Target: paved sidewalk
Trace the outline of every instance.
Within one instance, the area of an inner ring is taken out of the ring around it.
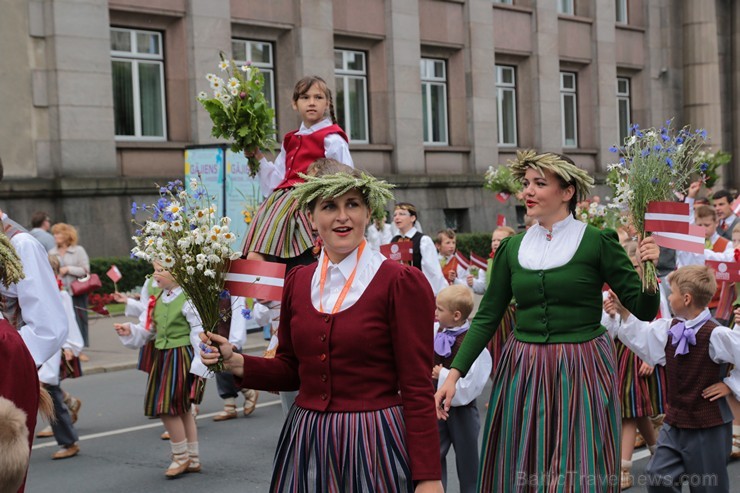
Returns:
[[[113,328],[114,323],[134,322],[138,319],[123,316],[105,317],[89,317],[89,333],[90,347],[83,351],[91,360],[82,364],[83,374],[88,375],[99,373],[124,370],[135,368],[138,360],[138,351],[126,348],[121,343]],[[267,343],[263,338],[262,331],[248,333],[247,344],[243,352],[251,352],[266,349]]]

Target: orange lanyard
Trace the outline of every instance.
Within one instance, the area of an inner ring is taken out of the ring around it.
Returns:
[[[333,314],[337,313],[339,310],[346,297],[355,277],[360,258],[367,242],[364,239],[357,251],[357,260],[355,266],[338,297],[331,312]],[[321,269],[320,282],[320,311],[324,314],[323,303],[323,296],[329,260],[328,256],[324,251],[324,257]]]

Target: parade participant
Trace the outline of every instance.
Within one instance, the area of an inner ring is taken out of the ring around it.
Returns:
[[[477,294],[483,294],[488,286],[492,270],[494,256],[502,240],[510,236],[514,236],[516,233],[514,229],[507,226],[499,226],[493,231],[491,239],[491,251],[487,263],[487,270],[480,269],[476,278],[475,276],[469,275],[466,280],[468,285],[473,288],[473,292]]]
[[[153,338],[155,342],[152,363],[148,378],[145,405],[145,415],[160,418],[169,434],[173,460],[164,474],[169,478],[174,478],[188,472],[200,472],[201,468],[199,457],[197,427],[190,406],[201,402],[205,384],[204,378],[210,374],[193,348],[198,342],[198,334],[203,331],[200,317],[182,289],[160,263],[154,262],[154,279],[161,290],[152,309],[142,313],[137,324],[113,324],[124,346],[136,349],[140,348]]]
[[[456,250],[456,234],[454,230],[448,228],[437,232],[437,236],[434,242],[438,252],[438,257],[443,273],[449,284],[463,285],[467,285],[468,270],[460,265],[456,260],[454,261]],[[451,262],[454,263],[454,268],[452,268]]]
[[[740,369],[734,369],[728,376],[727,364],[740,364],[740,333],[719,325],[713,320],[707,306],[717,288],[713,271],[705,266],[692,265],[680,268],[668,277],[671,287],[669,302],[677,319],[663,318],[649,323],[636,320],[619,302],[619,298],[611,292],[610,295],[617,305],[622,321],[617,332],[618,337],[647,364],[665,366],[667,385],[667,407],[664,425],[658,438],[657,449],[646,470],[649,477],[648,492],[680,492],[685,476],[691,479],[691,492],[729,492],[730,486],[727,465],[732,439],[732,413],[725,397],[731,394],[740,397]],[[696,479],[711,478],[711,484],[695,485]]]
[[[717,220],[716,232],[727,240],[732,240],[732,232],[735,226],[740,224],[740,218],[734,212],[732,206],[734,199],[733,194],[727,190],[719,190],[712,195],[712,204],[717,216]]]
[[[479,462],[478,439],[480,431],[480,419],[476,398],[482,392],[492,368],[490,354],[485,349],[473,364],[465,377],[459,380],[456,385],[456,394],[447,420],[437,420],[439,426],[442,475],[442,486],[447,490],[447,463],[446,458],[451,446],[454,446],[457,474],[461,493],[475,493]],[[442,290],[437,297],[435,314],[437,321],[437,331],[434,343],[434,366],[432,373],[435,390],[443,385],[449,372],[450,366],[460,347],[469,328],[468,318],[473,309],[474,303],[470,289],[461,285],[453,285]]]
[[[622,490],[630,488],[635,480],[631,473],[633,452],[636,445],[637,429],[652,455],[655,451],[657,436],[651,417],[664,414],[664,408],[666,385],[663,368],[650,365],[641,360],[617,337],[617,329],[621,320],[614,302],[606,298],[604,304],[605,317],[602,315],[602,323],[615,341],[617,352],[619,392],[621,407],[622,424],[620,485]],[[623,245],[636,270],[642,278],[642,267],[637,256],[637,242],[630,241]],[[661,293],[661,303],[657,318],[665,314],[670,317],[670,311]]]
[[[316,75],[303,78],[296,83],[292,98],[292,106],[299,114],[302,120],[300,129],[285,134],[281,150],[274,163],[269,163],[260,150],[255,151],[255,156],[260,162],[259,178],[261,190],[266,199],[260,206],[248,231],[243,250],[248,259],[269,260],[284,259],[289,269],[293,266],[314,262],[312,251],[314,239],[310,224],[304,212],[300,210],[291,194],[294,186],[302,182],[301,173],[305,173],[310,165],[319,158],[331,158],[353,167],[346,135],[336,122],[331,91],[324,80]]]
[[[317,264],[295,268],[288,274],[283,294],[279,330],[280,344],[274,359],[235,354],[225,337],[203,334],[201,356],[206,364],[217,361],[220,353],[226,367],[250,387],[274,390],[300,390],[284,426],[277,446],[270,492],[355,491],[441,492],[439,441],[431,391],[433,295],[421,272],[401,265],[366,247],[364,233],[371,216],[391,198],[387,184],[328,159],[325,168],[296,187],[295,196],[325,244]]]
[[[368,247],[376,251],[379,251],[381,245],[390,243],[393,236],[391,229],[391,225],[386,223],[386,212],[384,209],[378,218],[373,218],[366,232],[366,238],[368,242]]]
[[[493,335],[514,296],[518,302],[517,321],[513,336],[508,339],[494,379],[484,436],[478,488],[482,492],[554,489],[558,491],[618,491],[619,410],[614,345],[600,322],[602,307],[601,286],[606,282],[619,294],[632,312],[647,320],[655,317],[660,297],[655,293],[642,293],[640,280],[613,230],[601,230],[574,219],[576,202],[585,199],[594,183],[592,178],[565,156],[549,153],[537,155],[534,151],[520,151],[511,166],[515,176],[522,180],[527,213],[537,221],[526,233],[502,240],[494,260],[490,284],[496,288],[487,290],[443,387],[435,394],[439,418],[446,419],[455,394],[455,386]],[[641,261],[657,261],[659,249],[652,238],[645,238],[640,245]]]
[[[413,246],[413,258],[412,265],[423,272],[436,296],[441,290],[449,285],[442,272],[434,242],[429,236],[424,235],[415,228],[417,217],[417,212],[414,205],[406,202],[400,202],[395,205],[393,216],[394,225],[399,229],[399,234],[392,238],[391,242],[411,242]]]

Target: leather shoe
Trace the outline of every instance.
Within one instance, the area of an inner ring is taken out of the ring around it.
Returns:
[[[170,436],[169,432],[165,431],[159,437],[163,440],[170,440]]]
[[[37,438],[46,438],[51,437],[53,436],[53,432],[51,426],[48,426],[43,429],[39,431],[36,435]]]
[[[190,465],[190,461],[191,460],[187,459],[181,463],[174,460],[173,461],[164,474],[169,478],[174,478],[179,476],[187,472]]]
[[[79,445],[76,442],[68,447],[64,447],[59,450],[53,454],[51,458],[54,460],[64,459],[76,456],[79,453],[80,449]]]
[[[243,409],[244,416],[248,416],[253,413],[256,407],[257,402],[258,398],[258,391],[251,389],[242,389],[242,392],[245,398]]]
[[[223,410],[213,417],[213,421],[218,422],[224,421],[237,418],[236,406],[231,404],[225,404]]]

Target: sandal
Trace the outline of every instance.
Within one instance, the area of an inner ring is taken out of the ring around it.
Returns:
[[[242,389],[242,392],[245,398],[243,409],[244,416],[248,416],[253,413],[256,407],[258,396],[258,391],[251,389]]]
[[[621,465],[620,482],[620,486],[621,490],[625,490],[633,486],[633,477],[631,473],[632,461],[622,460]]]
[[[732,439],[732,447],[730,457],[732,459],[739,459],[740,457],[740,435],[736,434],[733,434]]]
[[[232,404],[224,404],[224,410],[220,412],[215,416],[213,417],[213,421],[219,422],[233,419],[237,418],[236,405]]]

